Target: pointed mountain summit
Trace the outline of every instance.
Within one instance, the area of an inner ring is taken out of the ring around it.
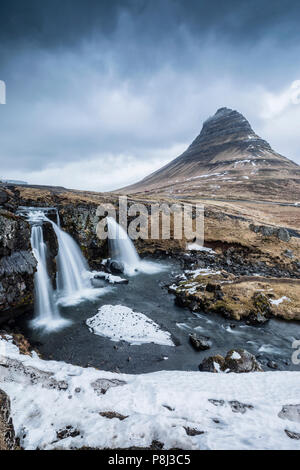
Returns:
[[[286,191],[288,185],[291,190],[291,200],[300,198],[300,166],[273,150],[269,144],[255,133],[247,119],[237,111],[223,107],[204,122],[201,132],[183,154],[173,160],[164,167],[135,184],[122,189],[122,193],[160,193],[179,196],[197,196],[218,197],[261,197],[278,199],[282,190]]]

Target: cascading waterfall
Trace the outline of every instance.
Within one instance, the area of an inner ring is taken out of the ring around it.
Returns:
[[[79,247],[70,235],[65,232],[54,222],[48,219],[52,225],[58,240],[59,252],[58,250],[57,264],[58,268],[57,273],[57,286],[59,295],[70,296],[77,294],[87,288],[91,287],[90,281],[86,275],[88,271],[88,267]]]
[[[33,321],[33,326],[38,327],[43,327],[47,329],[55,329],[64,326],[69,322],[61,317],[54,300],[54,294],[50,279],[47,270],[47,248],[43,236],[43,229],[39,222],[39,224],[32,225],[31,238],[32,249],[37,260],[37,269],[34,280],[35,288],[35,309],[36,317]]]
[[[132,241],[131,240],[124,229],[117,223],[115,219],[111,217],[107,217],[108,238],[111,258],[118,260],[124,264],[125,271],[127,274],[131,274],[139,268],[141,261]]]
[[[26,216],[32,226],[31,233],[31,242],[33,251],[37,261],[37,270],[34,281],[35,285],[35,312],[36,316],[32,323],[34,327],[42,327],[48,330],[54,330],[62,327],[71,322],[61,317],[57,304],[68,305],[78,304],[81,300],[99,296],[101,290],[92,288],[87,264],[79,248],[70,235],[69,235],[60,228],[60,221],[58,211],[52,208],[32,208],[20,207],[18,213],[21,215]],[[44,241],[43,230],[43,222],[50,222],[58,240],[57,273],[57,291],[54,292],[47,270],[47,247]],[[58,225],[47,217],[51,211],[55,212]]]
[[[124,264],[124,270],[127,275],[133,275],[139,272],[150,274],[153,274],[161,271],[165,269],[165,266],[154,262],[141,260],[132,241],[129,237],[124,229],[117,223],[115,219],[111,217],[107,217],[107,224],[109,245],[111,258],[119,261]]]

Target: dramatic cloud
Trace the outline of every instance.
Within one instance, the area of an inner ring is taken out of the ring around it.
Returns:
[[[298,1],[261,1],[243,2],[236,0],[221,2],[168,0],[130,1],[29,0],[23,2],[2,0],[0,8],[0,79],[7,83],[7,105],[0,105],[0,150],[1,176],[43,184],[62,185],[81,189],[110,190],[132,183],[160,167],[183,151],[199,132],[204,120],[222,106],[238,109],[250,120],[256,132],[266,138],[276,150],[300,163],[299,138],[300,97],[299,89],[300,69],[298,58],[300,54],[299,5]]]

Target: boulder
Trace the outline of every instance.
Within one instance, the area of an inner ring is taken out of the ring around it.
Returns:
[[[254,355],[245,350],[241,349],[235,350],[230,350],[225,357],[224,370],[229,370],[229,372],[241,373],[246,372],[253,372],[258,371],[262,372],[263,370],[260,363],[259,363]]]
[[[232,372],[239,373],[258,372],[263,372],[261,365],[253,355],[247,351],[242,349],[232,350],[228,352],[225,358],[223,356],[219,355],[212,356],[205,359],[202,362],[199,366],[199,371],[212,372]]]
[[[224,364],[225,361],[223,356],[219,355],[215,355],[207,358],[203,360],[199,366],[199,370],[204,372],[208,372],[217,373],[223,370]]]
[[[210,349],[210,348],[212,344],[209,337],[197,335],[196,334],[192,334],[189,336],[189,340],[194,349],[198,351],[202,351],[205,350]]]
[[[124,271],[124,264],[121,262],[117,260],[109,260],[107,264],[107,266],[108,270],[112,273],[123,273]]]
[[[259,229],[260,233],[264,236],[271,236],[275,234],[276,233],[276,229],[275,227],[267,226],[260,226]]]
[[[290,239],[290,235],[288,230],[284,228],[279,228],[277,232],[277,236],[281,241],[288,242]]]

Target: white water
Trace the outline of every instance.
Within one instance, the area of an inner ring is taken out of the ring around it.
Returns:
[[[57,237],[59,249],[57,259],[57,288],[58,304],[65,306],[75,305],[86,299],[93,299],[104,293],[108,289],[96,289],[91,286],[91,276],[88,265],[79,247],[72,237],[64,231],[54,222],[48,219],[47,219],[52,225]]]
[[[152,274],[164,270],[164,266],[153,262],[145,261],[141,260],[136,250],[132,241],[129,237],[124,229],[117,223],[115,219],[111,217],[107,217],[108,236],[111,259],[117,260],[123,263],[125,272],[128,275],[133,275],[142,272]]]
[[[32,322],[33,327],[39,328],[42,327],[46,330],[54,330],[65,326],[71,322],[62,318],[59,311],[58,305],[74,305],[86,299],[93,299],[106,292],[108,288],[96,289],[92,288],[91,283],[91,274],[89,273],[87,264],[79,248],[70,235],[59,228],[59,216],[57,211],[57,224],[48,218],[42,208],[37,210],[33,209],[22,210],[22,214],[26,215],[32,226],[31,235],[31,242],[33,251],[38,263],[34,281],[35,285],[35,313],[36,317]],[[50,222],[56,234],[59,248],[57,259],[57,291],[54,292],[47,270],[47,247],[44,242],[42,225],[45,221]]]
[[[37,270],[34,281],[35,285],[35,307],[36,317],[32,323],[34,327],[41,327],[53,330],[62,327],[69,323],[69,322],[61,317],[54,300],[54,294],[50,279],[47,272],[47,248],[43,238],[43,231],[41,225],[33,225],[31,235],[31,242],[33,251],[37,261]]]
[[[57,262],[58,269],[57,272],[57,286],[59,294],[67,295],[71,295],[90,286],[89,281],[85,278],[85,274],[88,269],[87,264],[78,246],[71,236],[59,228],[58,225],[51,221],[54,230],[57,237],[59,249],[58,253]]]

